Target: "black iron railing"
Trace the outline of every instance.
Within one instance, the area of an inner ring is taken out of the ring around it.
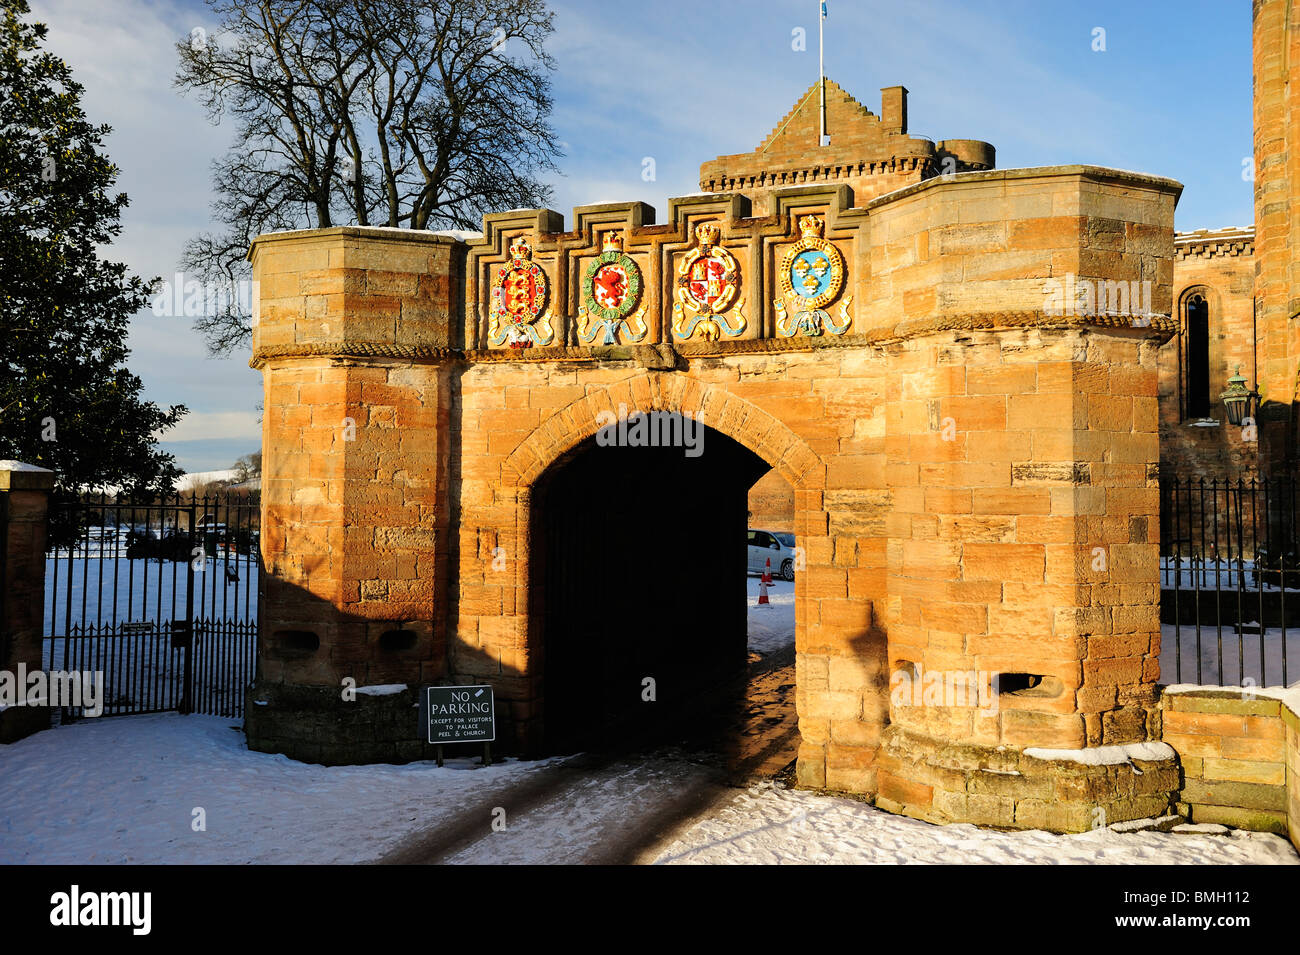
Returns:
[[[1162,681],[1225,685],[1287,686],[1300,675],[1300,564],[1297,554],[1297,490],[1294,478],[1216,480],[1170,478],[1161,480],[1161,558]]]
[[[261,576],[259,510],[256,500],[241,494],[122,499],[100,494],[51,501],[46,571],[44,668],[48,671],[102,674],[104,715],[135,714],[175,710],[233,717],[243,716],[243,688],[253,679],[257,638],[258,602]],[[85,707],[61,706],[61,719],[76,718]]]

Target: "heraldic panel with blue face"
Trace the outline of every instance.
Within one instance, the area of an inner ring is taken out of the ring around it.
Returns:
[[[798,220],[801,238],[790,246],[779,266],[778,275],[781,296],[774,300],[777,335],[783,337],[802,335],[815,337],[827,332],[837,335],[845,333],[852,324],[848,310],[853,296],[845,295],[840,299],[838,320],[825,310],[844,291],[846,275],[844,259],[839,250],[823,235],[825,219],[818,215],[805,215]]]
[[[809,299],[822,296],[832,288],[832,273],[831,264],[826,254],[819,249],[808,249],[796,254],[790,268],[789,281],[794,292],[800,296]]]

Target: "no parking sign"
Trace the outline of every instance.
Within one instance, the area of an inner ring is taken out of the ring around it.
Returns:
[[[427,724],[427,742],[436,745],[469,742],[491,742],[495,740],[495,718],[493,689],[490,685],[476,686],[426,686],[425,709]]]

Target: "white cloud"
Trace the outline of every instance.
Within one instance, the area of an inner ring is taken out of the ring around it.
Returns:
[[[257,412],[192,412],[186,415],[175,428],[165,434],[167,443],[223,439],[247,439],[256,444],[261,439],[261,424]]]
[[[209,225],[211,161],[226,150],[231,130],[210,125],[202,108],[171,87],[176,62],[174,44],[205,18],[176,6],[133,0],[91,5],[79,0],[33,0],[33,18],[50,26],[46,48],[67,61],[75,79],[86,87],[81,103],[90,121],[113,126],[104,150],[121,171],[117,186],[131,201],[122,218],[124,230],[104,256],[124,263],[144,278],[173,276],[184,241]],[[181,426],[188,431],[225,419],[205,417],[202,412],[229,411],[247,416],[261,399],[260,375],[247,367],[247,355],[227,360],[210,360],[203,340],[185,319],[158,319],[146,310],[131,322],[129,368],[145,382],[145,397],[162,405],[185,404],[193,409]]]

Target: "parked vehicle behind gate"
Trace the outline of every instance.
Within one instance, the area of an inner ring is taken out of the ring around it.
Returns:
[[[163,530],[161,537],[154,530],[133,531],[128,535],[126,555],[129,559],[142,559],[149,558],[179,562],[190,560],[193,542],[190,536],[182,531],[172,528]]]
[[[763,573],[770,559],[773,575],[793,582],[795,571],[795,553],[792,544],[787,544],[774,532],[750,528],[748,532],[748,559],[747,572],[752,573]]]

